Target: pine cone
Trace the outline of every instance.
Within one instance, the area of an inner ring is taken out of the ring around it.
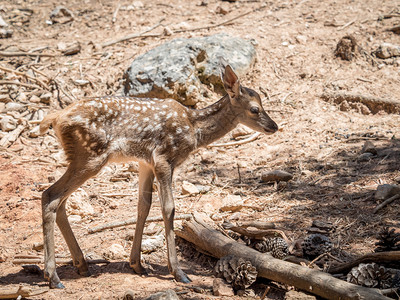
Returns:
[[[377,237],[379,241],[374,244],[378,247],[376,247],[375,252],[396,251],[400,250],[400,233],[395,233],[395,229],[393,229],[389,230],[389,227],[384,227],[379,233]]]
[[[271,252],[271,255],[276,258],[281,259],[285,258],[289,253],[289,248],[287,243],[284,239],[277,237],[273,238],[269,238],[264,241],[260,241],[255,243],[254,248],[259,251],[264,253],[267,252]]]
[[[228,283],[232,284],[233,288],[237,290],[240,289],[244,289],[250,286],[256,279],[258,274],[255,267],[253,266],[250,261],[246,261],[245,259],[232,256],[227,256],[220,259],[217,263],[215,268],[216,276],[225,279]]]
[[[365,264],[361,263],[359,266],[355,267],[348,273],[347,277],[347,281],[351,283],[372,288],[384,288],[382,289],[390,288],[392,285],[393,279],[395,275],[392,271],[388,270],[384,267],[378,265],[374,263]]]
[[[307,236],[304,240],[302,244],[303,252],[304,256],[309,258],[312,259],[324,253],[331,252],[332,250],[332,243],[328,237],[320,234],[312,234]]]

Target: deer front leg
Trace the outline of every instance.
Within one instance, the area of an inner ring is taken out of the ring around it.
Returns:
[[[159,190],[162,210],[165,227],[166,237],[167,242],[168,262],[168,266],[169,270],[174,277],[176,281],[186,283],[192,282],[191,281],[188,276],[183,272],[179,266],[177,256],[175,242],[175,237],[173,229],[173,225],[175,210],[173,197],[172,192],[172,168],[166,163],[156,164],[155,171],[159,185]]]
[[[139,163],[139,192],[137,212],[137,220],[134,239],[133,246],[131,251],[130,260],[130,265],[134,270],[138,274],[147,273],[141,263],[141,249],[142,237],[146,219],[149,213],[152,201],[152,188],[154,179],[154,175],[153,171],[151,167],[144,163]]]

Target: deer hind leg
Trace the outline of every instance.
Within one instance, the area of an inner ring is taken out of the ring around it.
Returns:
[[[88,268],[81,250],[70,227],[65,211],[65,202],[68,196],[79,187],[88,179],[96,174],[105,163],[106,160],[98,160],[90,162],[90,167],[88,169],[89,161],[82,163],[82,156],[78,164],[78,161],[71,162],[67,170],[63,176],[43,193],[42,198],[42,213],[44,241],[45,269],[44,269],[45,277],[49,279],[51,288],[64,288],[56,272],[54,233],[54,225],[56,221],[66,241],[72,255],[74,264],[78,266],[79,272],[83,274],[87,273]]]
[[[186,283],[192,282],[189,278],[182,270],[179,266],[177,256],[175,242],[175,238],[173,226],[175,210],[174,201],[172,193],[172,175],[173,171],[171,166],[165,161],[160,161],[155,163],[155,174],[159,183],[159,189],[163,218],[164,220],[167,244],[168,260],[168,267],[170,272],[174,277],[176,281]]]
[[[146,219],[149,213],[152,201],[152,188],[154,179],[154,175],[153,171],[151,167],[144,163],[139,163],[139,192],[137,212],[137,220],[134,239],[133,245],[130,257],[130,265],[138,275],[139,274],[147,273],[146,272],[141,263],[141,249],[142,237]]]

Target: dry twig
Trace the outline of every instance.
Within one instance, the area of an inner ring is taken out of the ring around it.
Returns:
[[[14,52],[0,51],[0,57],[7,57],[24,56],[31,56],[35,57],[39,56],[46,57],[54,57],[57,55],[45,53],[35,53],[18,51]]]
[[[374,214],[378,212],[381,209],[391,203],[395,200],[399,199],[400,198],[400,194],[397,194],[387,199],[383,202],[381,204],[377,205],[373,212]]]
[[[207,147],[211,148],[212,147],[224,147],[240,145],[251,142],[257,139],[258,137],[261,133],[257,132],[247,138],[242,140],[238,141],[223,143],[214,143],[207,146]]]

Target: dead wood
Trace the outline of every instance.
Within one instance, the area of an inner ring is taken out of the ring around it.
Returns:
[[[27,79],[35,81],[44,88],[48,90],[49,90],[49,88],[45,83],[38,79],[34,77],[28,75],[28,74],[15,70],[10,69],[5,67],[0,66],[0,70],[2,70],[6,72],[13,73],[17,75],[20,75],[26,77]]]
[[[399,262],[400,260],[400,251],[389,251],[387,252],[369,253],[354,260],[350,262],[348,262],[332,267],[328,269],[328,272],[332,274],[345,273],[349,271],[352,268],[360,264],[360,263],[373,262],[377,263],[381,262]]]
[[[373,212],[374,214],[378,212],[381,209],[389,204],[395,200],[400,198],[400,194],[397,194],[389,198],[380,204],[376,206],[376,207]]]
[[[260,240],[264,238],[265,237],[280,237],[284,239],[288,242],[290,242],[289,241],[285,233],[281,230],[275,228],[271,229],[253,229],[240,226],[240,225],[236,226],[230,222],[224,221],[225,222],[221,225],[224,229],[228,229],[240,234],[248,237],[252,239],[256,239]]]
[[[337,104],[339,104],[344,101],[351,102],[361,103],[367,106],[371,112],[375,114],[382,110],[388,113],[400,113],[400,101],[369,96],[357,94],[342,92],[324,92],[321,96],[322,99],[326,101],[332,101]]]
[[[25,128],[25,126],[21,124],[22,125],[18,125],[17,128],[10,132],[6,135],[0,140],[0,147],[8,147],[12,145],[18,138]]]
[[[249,136],[249,137],[242,140],[238,141],[223,143],[214,143],[207,146],[208,147],[210,148],[215,147],[224,147],[240,145],[251,142],[257,139],[258,137],[261,133],[257,132],[255,132],[255,133]]]
[[[17,81],[4,80],[0,80],[0,85],[16,85],[25,87],[33,89],[37,89],[42,90],[43,88],[37,85],[31,84],[22,83]]]
[[[144,34],[153,30],[162,25],[162,23],[165,19],[166,18],[162,18],[157,24],[146,30],[140,33],[133,33],[125,36],[121,38],[116,39],[106,42],[102,44],[102,47],[105,47],[113,45],[117,43],[140,37],[144,37]],[[158,36],[162,36],[160,35],[155,35]]]
[[[16,299],[32,297],[33,296],[42,294],[48,292],[49,288],[43,288],[33,289],[27,286],[18,286],[20,287],[15,287],[13,288],[9,287],[0,289],[0,299]]]
[[[330,299],[391,299],[382,295],[379,290],[367,288],[355,285],[335,278],[329,274],[318,271],[277,259],[268,254],[259,252],[244,245],[238,243],[226,237],[218,231],[212,228],[206,224],[200,215],[194,213],[194,218],[189,221],[183,223],[183,227],[175,231],[177,235],[209,252],[215,257],[220,258],[229,255],[233,255],[238,257],[242,257],[250,261],[257,268],[259,276],[282,283],[292,285],[302,290]]]
[[[15,52],[0,51],[0,57],[7,57],[24,56],[32,56],[37,57],[35,56],[50,57],[54,57],[57,55],[45,53],[26,52],[21,52],[23,51],[17,52],[19,51]]]
[[[266,229],[275,229],[276,227],[276,225],[275,224],[271,222],[255,221],[239,221],[241,222],[237,222],[237,226],[239,226],[245,228],[252,227],[263,230]]]
[[[12,263],[17,265],[26,264],[42,264],[44,263],[44,259],[40,257],[35,257],[37,258],[17,258],[12,261]],[[85,261],[89,264],[106,264],[110,263],[110,261],[103,259],[94,259],[92,260],[87,260]],[[57,258],[56,259],[56,263],[59,264],[69,265],[73,265],[73,261],[71,259]]]
[[[137,220],[137,218],[133,218],[123,221],[118,221],[102,225],[92,228],[89,229],[88,232],[90,234],[108,229],[124,226],[129,225],[136,224]],[[193,217],[192,216],[191,214],[180,214],[175,216],[174,220],[183,220],[183,219],[187,220]],[[159,216],[155,217],[148,217],[145,222],[159,222],[163,221],[163,217],[162,216]]]

